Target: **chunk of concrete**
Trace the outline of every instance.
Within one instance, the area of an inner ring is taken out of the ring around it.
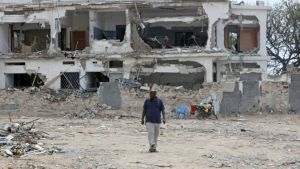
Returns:
[[[122,102],[120,89],[118,83],[114,82],[105,82],[103,83],[102,83],[98,90],[98,96],[100,103],[105,104],[113,108],[113,109],[117,109],[121,108],[121,106]]]
[[[13,154],[10,150],[6,149],[5,148],[5,153],[9,156],[13,156]]]
[[[142,86],[141,85],[140,90],[150,91],[150,87],[148,86]]]
[[[242,90],[243,92],[241,96],[240,103],[239,112],[243,113],[248,112],[255,112],[259,111],[259,103],[260,91],[259,82],[257,81],[244,81],[242,87],[243,88]]]
[[[237,82],[236,81],[234,91],[232,92],[223,92],[223,96],[222,100],[220,104],[220,113],[238,113],[239,111],[240,101],[241,95],[241,91],[239,90],[239,86]]]

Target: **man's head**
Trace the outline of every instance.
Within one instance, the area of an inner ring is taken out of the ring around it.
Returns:
[[[154,99],[158,96],[156,96],[156,91],[150,91],[150,99]]]

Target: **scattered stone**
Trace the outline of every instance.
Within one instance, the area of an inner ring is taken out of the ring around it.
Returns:
[[[149,91],[150,89],[150,87],[148,86],[141,86],[140,89],[141,90]]]
[[[110,110],[111,108],[112,107],[105,105],[107,104],[99,105],[101,104],[96,104],[96,105],[88,107],[87,107],[83,109],[77,113],[76,112],[74,113],[67,113],[66,112],[65,117],[70,118],[74,118],[87,119],[91,119],[96,118],[97,115],[100,115],[100,112],[104,110]]]
[[[49,137],[47,133],[43,131],[40,131],[34,128],[34,122],[38,120],[39,119],[36,119],[29,122],[14,123],[0,124],[0,155],[5,156],[3,157],[15,156],[19,157],[24,155],[35,154],[39,154],[51,151],[54,148],[41,147],[45,144],[39,143],[38,144],[38,140]]]

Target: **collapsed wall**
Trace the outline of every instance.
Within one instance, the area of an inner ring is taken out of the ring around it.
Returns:
[[[276,82],[270,81],[265,81],[267,82],[262,82],[262,86],[261,84],[262,89],[261,102],[261,107],[262,111],[267,112],[283,112],[285,113],[289,111],[289,86],[287,82],[275,81]]]

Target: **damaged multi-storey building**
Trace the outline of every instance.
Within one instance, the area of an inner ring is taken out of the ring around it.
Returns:
[[[257,69],[264,74],[267,70],[267,63],[269,59],[266,50],[266,26],[267,14],[270,8],[261,1],[257,1],[255,6],[226,0],[128,0],[124,1],[116,0],[91,0],[87,1],[79,0],[61,0],[57,1],[43,0],[36,0],[8,1],[0,0],[1,5],[0,14],[0,88],[18,88],[43,85],[53,89],[69,88],[74,89],[86,89],[98,87],[101,82],[113,81],[123,79],[137,81],[141,83],[177,86],[193,89],[197,89],[205,82],[219,82],[233,75],[239,74],[242,69]]]

